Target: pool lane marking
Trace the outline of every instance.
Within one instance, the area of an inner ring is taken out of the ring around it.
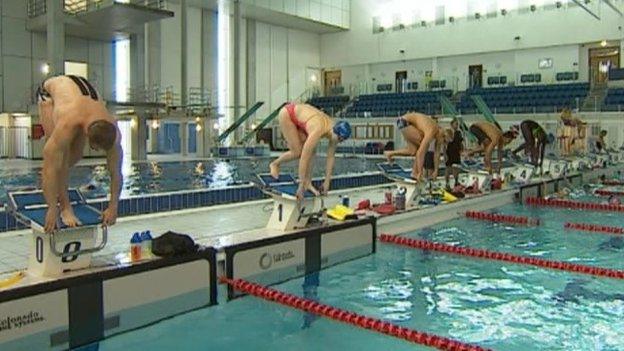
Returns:
[[[220,282],[231,286],[235,289],[248,294],[259,298],[337,321],[398,338],[414,343],[419,344],[446,351],[482,351],[491,350],[478,346],[465,343],[452,339],[399,326],[395,324],[345,310],[287,293],[261,285],[240,279],[229,279],[221,276]]]
[[[624,228],[620,227],[608,226],[596,224],[586,223],[574,223],[568,222],[564,224],[564,228],[566,229],[596,233],[603,233],[607,234],[620,235],[624,234]]]
[[[556,207],[569,209],[582,210],[608,211],[613,212],[624,212],[624,205],[616,205],[596,203],[575,201],[562,199],[545,199],[537,197],[528,197],[525,202],[528,205],[533,206],[537,206]]]
[[[550,269],[616,279],[624,279],[624,271],[600,267],[590,266],[558,261],[547,260],[535,257],[525,256],[520,256],[507,253],[491,251],[483,249],[451,245],[393,235],[381,234],[378,239],[384,243],[424,250],[433,251],[469,257],[527,265]]]

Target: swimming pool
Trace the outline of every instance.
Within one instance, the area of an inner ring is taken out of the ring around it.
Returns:
[[[196,189],[211,188],[220,188],[240,182],[245,182],[255,179],[255,174],[268,172],[269,166],[272,158],[257,158],[253,159],[211,159],[199,161],[165,162],[148,162],[124,163],[122,171],[124,177],[122,196],[147,194]],[[70,187],[80,187],[87,198],[94,198],[105,197],[109,192],[108,171],[103,164],[93,166],[76,166],[70,173]],[[12,169],[3,166],[0,170],[0,203],[6,202],[6,192],[31,187],[39,188],[41,179],[41,168],[24,168]],[[372,159],[348,157],[341,157],[335,164],[334,174],[339,175],[359,173],[377,170],[376,165],[382,159]],[[313,177],[323,177],[325,157],[318,157],[314,163],[323,167],[313,167]],[[296,173],[296,163],[292,162],[283,166],[283,172]],[[92,189],[85,189],[88,184],[94,185]],[[408,160],[401,160],[400,163],[410,164]]]
[[[412,328],[499,350],[619,350],[624,346],[624,337],[620,332],[624,326],[624,282],[532,267],[460,257],[380,244],[377,254],[328,269],[318,273],[319,287],[309,284],[313,279],[297,279],[275,286],[280,290],[300,296],[315,298],[324,303]],[[426,349],[395,339],[324,319],[313,319],[298,311],[251,297],[244,297],[162,322],[150,327],[108,339],[100,343],[100,350],[118,350],[149,349],[153,350],[230,349],[271,350],[403,350]],[[514,204],[496,209],[502,213],[539,217],[543,224],[538,227],[517,227],[459,219],[406,235],[410,237],[589,265],[620,269],[624,268],[621,258],[624,242],[621,237],[562,230],[564,223],[580,221],[608,225],[622,225],[618,214],[531,207]]]

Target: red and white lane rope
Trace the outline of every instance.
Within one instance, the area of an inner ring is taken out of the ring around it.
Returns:
[[[560,199],[546,199],[535,197],[531,197],[526,199],[526,205],[537,206],[551,207],[568,208],[582,210],[609,211],[612,212],[624,212],[624,205],[606,204],[576,201]]]
[[[500,223],[504,223],[524,225],[529,225],[536,226],[540,224],[540,220],[535,218],[531,218],[524,216],[507,215],[499,214],[495,214],[486,212],[476,211],[467,211],[465,214],[466,217],[471,219],[487,221]]]
[[[477,258],[521,264],[534,266],[538,267],[584,274],[595,276],[612,278],[617,279],[624,279],[624,271],[606,268],[583,265],[565,262],[547,260],[535,257],[521,256],[505,253],[467,247],[456,246],[428,241],[386,234],[382,234],[379,238],[381,242],[394,244],[407,247],[444,253]]]
[[[396,325],[392,323],[365,316],[294,295],[286,293],[258,284],[239,279],[229,279],[221,276],[220,281],[231,286],[233,288],[244,293],[286,306],[348,324],[405,340],[410,342],[419,344],[446,351],[483,351],[490,350],[479,346],[465,343],[448,338],[418,331]]]
[[[567,222],[569,223],[565,223],[564,228],[567,229],[583,231],[600,233],[615,234],[624,234],[624,228],[618,227],[600,225],[596,224],[584,223],[573,223]]]

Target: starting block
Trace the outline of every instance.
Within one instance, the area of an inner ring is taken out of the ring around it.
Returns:
[[[273,199],[273,210],[267,226],[270,229],[275,229],[283,231],[288,231],[300,228],[305,228],[311,215],[323,209],[322,199],[318,211],[314,211],[317,197],[311,191],[306,191],[302,201],[297,201],[296,194],[298,186],[295,178],[291,175],[280,175],[278,180],[274,178],[269,174],[258,174],[257,176],[260,182],[260,189],[266,194],[270,195]]]
[[[80,192],[74,188],[68,191],[71,205],[76,216],[81,222],[81,226],[70,228],[62,224],[59,217],[56,232],[49,234],[44,233],[45,217],[47,205],[42,191],[14,192],[9,193],[9,209],[20,222],[31,226],[32,232],[32,239],[30,247],[28,273],[35,276],[59,277],[63,272],[90,267],[92,254],[103,249],[107,242],[107,227],[102,227],[102,238],[100,244],[96,246],[96,240],[98,232],[98,227],[101,223],[101,213],[91,206],[87,205],[86,201]]]
[[[516,165],[510,172],[510,174],[517,183],[527,184],[536,173],[537,169],[536,167],[530,164],[522,164],[520,165]]]
[[[605,168],[608,166],[609,162],[609,155],[605,154],[596,154],[592,159],[592,163],[593,167],[598,168]]]
[[[378,163],[378,167],[385,177],[397,183],[397,186],[405,189],[406,208],[412,207],[418,205],[421,193],[420,190],[420,185],[411,175],[411,171],[405,169],[397,164],[383,163]]]

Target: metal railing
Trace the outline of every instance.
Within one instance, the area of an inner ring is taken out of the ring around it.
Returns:
[[[72,15],[77,15],[86,12],[96,10],[108,4],[109,5],[115,3],[122,3],[154,9],[165,10],[166,8],[166,0],[57,0],[62,2],[62,6],[65,13]],[[28,0],[27,7],[27,12],[29,19],[43,15],[47,12],[46,0]]]

